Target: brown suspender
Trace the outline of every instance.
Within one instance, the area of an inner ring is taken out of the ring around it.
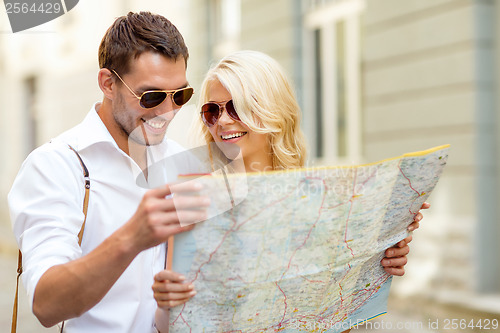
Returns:
[[[70,149],[74,152],[79,160],[81,167],[82,167],[85,181],[85,193],[83,205],[84,220],[80,231],[78,234],[78,244],[81,245],[87,216],[88,205],[89,201],[90,185],[90,181],[89,174],[88,170],[80,156],[76,150],[72,146],[68,145]],[[18,295],[19,279],[23,271],[22,266],[22,254],[19,249],[18,256],[18,263],[16,285],[16,289],[13,308],[12,322],[11,333],[16,333],[17,329],[18,300]],[[64,326],[64,321],[61,328],[61,333]]]

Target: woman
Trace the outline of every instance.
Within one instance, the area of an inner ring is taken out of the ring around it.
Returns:
[[[246,172],[255,172],[300,167],[304,166],[306,156],[304,136],[300,128],[300,110],[291,85],[279,64],[267,55],[253,51],[238,51],[224,58],[208,72],[202,85],[200,94],[201,116],[196,124],[207,144],[215,141],[216,145],[209,145],[213,159],[223,156],[217,149],[217,144],[230,143],[238,146],[241,151]],[[184,278],[175,272],[164,270],[156,275],[153,287],[155,298],[158,304],[157,319],[158,326],[168,325],[161,311],[184,303],[196,294],[192,285],[183,283]],[[408,243],[413,239],[409,236],[394,247],[386,250],[386,257],[382,261],[382,265],[387,273],[400,276],[404,275],[404,266],[407,261],[406,256],[409,251]],[[423,215],[419,212],[407,230],[412,231],[418,228]],[[429,208],[430,204],[424,203],[423,209]]]

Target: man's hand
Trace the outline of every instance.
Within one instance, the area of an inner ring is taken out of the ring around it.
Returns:
[[[145,194],[132,218],[117,230],[92,251],[81,258],[49,268],[41,277],[36,287],[33,302],[33,311],[44,327],[50,327],[64,320],[80,316],[98,303],[106,294],[123,272],[140,252],[166,241],[169,236],[194,228],[193,226],[181,227],[180,222],[189,223],[205,220],[206,213],[203,208],[209,206],[209,199],[205,197],[181,194],[192,194],[201,190],[201,185],[191,184],[174,184],[150,190]]]
[[[194,225],[189,225],[185,227],[181,227],[181,223],[185,225],[205,220],[207,215],[204,208],[208,207],[210,203],[209,198],[195,195],[189,195],[198,192],[202,188],[200,184],[192,183],[179,183],[181,184],[169,185],[148,191],[144,196],[135,214],[124,227],[131,242],[137,246],[137,250],[140,251],[157,245],[166,241],[169,236],[192,229]]]

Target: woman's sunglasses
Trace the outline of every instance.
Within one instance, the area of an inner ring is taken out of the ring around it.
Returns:
[[[139,96],[128,86],[118,74],[115,70],[111,70],[136,98],[140,100],[140,106],[147,109],[155,107],[159,105],[170,95],[174,104],[180,107],[188,102],[194,93],[194,89],[190,87],[174,90],[155,90],[147,91],[143,93]]]
[[[206,126],[211,127],[215,125],[218,121],[221,116],[224,108],[231,119],[237,121],[241,121],[234,107],[232,100],[224,102],[220,103],[210,102],[203,105],[200,113],[203,121]]]

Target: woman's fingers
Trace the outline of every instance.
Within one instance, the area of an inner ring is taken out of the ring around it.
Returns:
[[[196,292],[193,285],[189,283],[182,283],[186,280],[184,276],[175,272],[168,270],[162,270],[154,276],[155,281],[152,288],[154,293],[154,297],[159,307],[166,309],[180,305],[184,303],[196,294]]]

